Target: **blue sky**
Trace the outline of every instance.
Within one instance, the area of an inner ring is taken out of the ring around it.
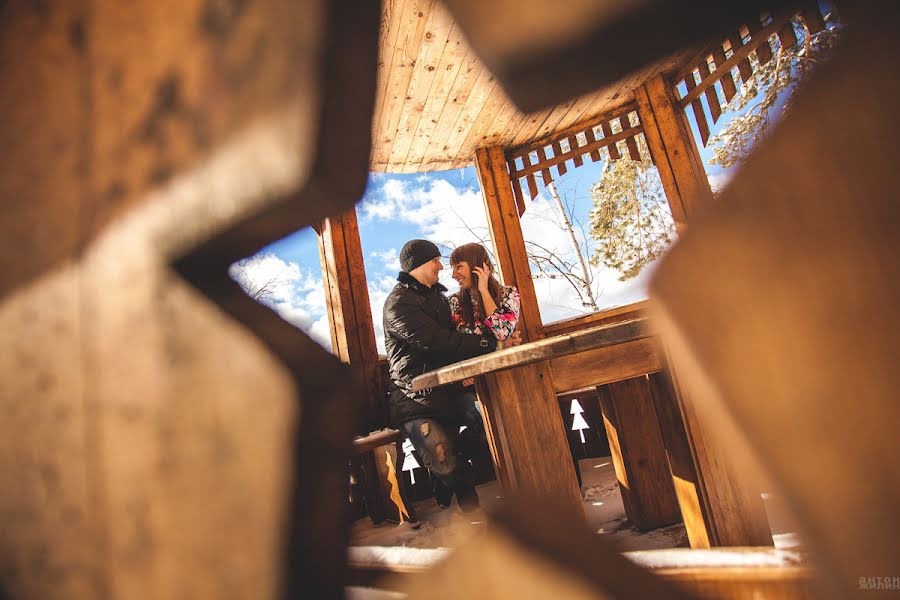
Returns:
[[[378,347],[383,351],[381,319],[383,301],[395,283],[399,265],[397,258],[400,248],[410,238],[427,238],[438,244],[447,257],[454,246],[473,241],[490,241],[475,168],[468,168],[420,174],[370,174],[365,196],[356,208]],[[308,332],[327,348],[330,344],[316,235],[308,228],[270,245],[256,255],[233,266],[232,275],[248,287],[253,283],[275,282],[272,293],[263,299],[286,319]],[[582,167],[574,169],[570,161],[568,174],[556,180],[557,188],[575,224],[579,242],[590,249],[593,241],[585,234],[588,214],[591,207],[590,186],[599,180],[603,163],[586,160]],[[523,235],[572,259],[571,244],[565,232],[559,225],[559,214],[538,180],[540,194],[528,206],[522,221]],[[594,266],[595,289],[601,309],[644,299],[647,279],[652,272],[652,265],[629,282],[618,282],[619,272]],[[565,280],[535,279],[542,320],[547,323],[586,312],[571,287]],[[688,110],[688,117],[713,189],[723,186],[730,175],[720,167],[708,165],[712,150],[702,147],[692,112]],[[714,126],[709,119],[712,136],[721,130],[735,113],[723,109],[723,115]],[[444,268],[441,281],[454,293],[457,287],[450,277],[450,268]],[[622,142],[620,149],[624,156],[627,152]]]

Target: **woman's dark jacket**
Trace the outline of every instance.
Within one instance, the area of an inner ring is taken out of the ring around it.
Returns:
[[[397,425],[412,419],[453,415],[452,396],[461,392],[460,386],[444,386],[416,392],[411,391],[411,379],[421,374],[455,362],[490,352],[497,347],[493,337],[458,332],[453,325],[450,308],[444,293],[448,290],[439,283],[430,288],[420,283],[407,273],[401,272],[398,277],[399,282],[386,299],[383,311],[383,324],[391,381],[389,402],[392,422]]]

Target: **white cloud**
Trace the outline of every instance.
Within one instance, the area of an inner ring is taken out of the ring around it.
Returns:
[[[447,255],[452,248],[465,243],[486,241],[489,251],[493,253],[481,191],[455,186],[443,179],[419,179],[414,183],[391,179],[361,204],[360,213],[365,220],[399,221],[416,225],[424,238],[435,241]],[[577,263],[568,233],[563,226],[555,205],[542,193],[528,207],[522,219],[523,236],[572,264]],[[537,278],[534,282],[543,321],[547,323],[587,313],[575,289],[565,278],[549,279]],[[601,308],[618,306],[646,298],[646,281],[649,268],[637,278],[624,282],[619,281],[620,272],[602,267],[590,267],[593,273],[595,297]],[[392,276],[368,284],[379,351],[383,352],[382,308],[384,300],[396,282]],[[441,272],[440,281],[453,292],[457,289],[448,267]],[[397,251],[392,249],[373,252],[372,256],[386,263],[388,255]],[[582,245],[586,242],[582,230],[576,226],[576,237]]]
[[[366,220],[401,221],[419,226],[423,236],[448,249],[464,243],[489,238],[483,202],[480,192],[470,189],[458,188],[443,179],[428,179],[416,184],[391,178],[382,186],[377,193],[365,200],[359,209]]]
[[[306,270],[295,262],[285,261],[272,253],[265,253],[255,255],[231,265],[229,275],[250,295],[274,310],[285,320],[306,332],[321,345],[331,351],[330,331],[327,320],[325,297],[320,273]]]
[[[370,257],[374,258],[380,261],[380,266],[389,271],[394,272],[399,272],[400,270],[399,251],[393,247],[380,251],[377,250],[370,253]]]

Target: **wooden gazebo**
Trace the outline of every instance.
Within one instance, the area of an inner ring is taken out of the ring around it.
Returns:
[[[752,65],[775,60],[768,42],[795,43],[792,18],[812,32],[827,26],[815,2],[650,2],[616,5],[587,1],[387,1],[187,0],[129,4],[87,0],[61,3],[0,2],[1,165],[0,254],[0,597],[133,598],[341,597],[348,582],[346,476],[355,437],[384,427],[384,396],[355,212],[369,171],[412,173],[476,165],[501,276],[521,290],[523,346],[493,356],[494,366],[463,364],[426,375],[420,386],[477,373],[499,477],[512,497],[545,492],[559,512],[513,499],[485,537],[409,583],[413,598],[509,591],[543,598],[564,589],[574,597],[845,597],[871,589],[895,590],[900,531],[895,353],[900,333],[895,194],[900,123],[891,103],[900,93],[896,6],[871,2],[839,3],[848,33],[836,59],[800,94],[790,114],[714,201],[686,115],[692,114],[703,142]],[[520,223],[537,186],[605,151],[612,160],[636,159],[641,135],[658,170],[680,237],[653,279],[650,301],[552,324],[540,320]],[[683,519],[692,546],[685,564],[652,555],[626,558],[584,528],[572,506],[572,467],[562,440],[554,396],[585,388],[599,389],[629,518],[647,528]],[[250,300],[228,276],[228,265],[309,224],[318,230],[334,352],[328,353],[269,309]],[[793,509],[811,559],[776,552],[760,495],[762,474]],[[532,404],[532,417],[515,419],[505,384]]]

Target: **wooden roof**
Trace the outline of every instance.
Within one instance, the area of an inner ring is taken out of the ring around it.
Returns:
[[[634,87],[658,72],[676,70],[686,58],[685,53],[679,53],[602,89],[547,110],[524,114],[513,105],[493,76],[474,53],[445,6],[433,0],[391,0],[385,4],[380,40],[377,99],[373,119],[372,171],[402,173],[425,172],[464,167],[472,164],[476,148],[492,145],[514,148],[540,139],[554,132],[614,110],[629,101]]]

